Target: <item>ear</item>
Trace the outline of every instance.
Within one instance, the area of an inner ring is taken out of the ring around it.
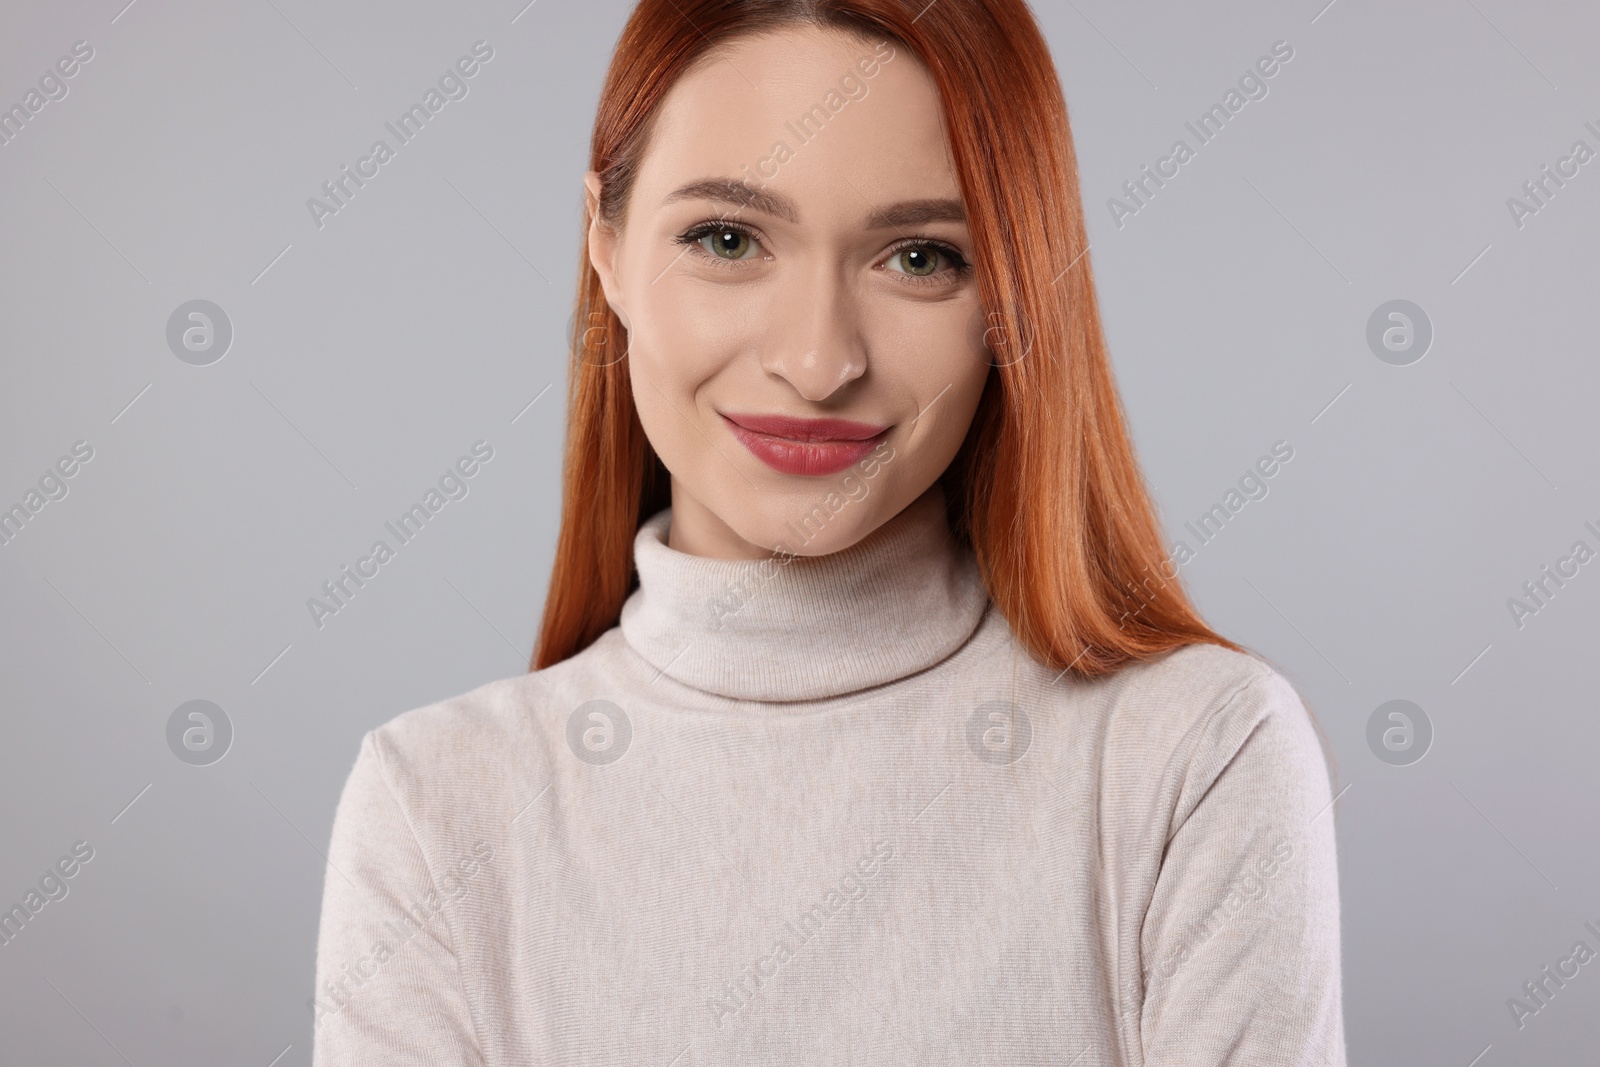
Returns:
[[[599,213],[601,186],[599,174],[591,170],[584,175],[586,215],[589,220],[588,239],[588,254],[590,262],[600,278],[607,302],[626,326],[627,317],[618,300],[619,287],[616,282],[616,262],[620,240],[620,233],[601,218]]]

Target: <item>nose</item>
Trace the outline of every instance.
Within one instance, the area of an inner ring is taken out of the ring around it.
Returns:
[[[786,380],[800,395],[813,402],[821,402],[867,371],[865,340],[861,333],[856,297],[834,271],[825,278],[796,276],[777,293],[768,314],[768,332],[760,363],[769,375]]]

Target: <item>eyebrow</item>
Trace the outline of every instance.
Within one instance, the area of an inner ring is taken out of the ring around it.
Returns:
[[[785,195],[753,186],[739,180],[723,178],[707,178],[691,182],[670,193],[663,201],[663,206],[686,200],[705,200],[745,207],[793,223],[799,223],[799,212],[795,201]],[[928,198],[903,201],[881,208],[874,206],[872,215],[875,226],[896,228],[938,221],[965,223],[966,217],[963,203],[957,199]]]

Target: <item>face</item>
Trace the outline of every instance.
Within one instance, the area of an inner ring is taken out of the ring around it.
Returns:
[[[935,87],[925,68],[906,49],[811,26],[729,42],[680,79],[662,102],[619,232],[595,219],[589,235],[590,257],[624,327],[633,397],[645,432],[672,477],[669,547],[696,555],[753,560],[780,550],[809,556],[838,551],[864,538],[925,492],[946,469],[966,436],[990,369],[972,247]],[[594,172],[585,177],[592,199],[600,190]]]

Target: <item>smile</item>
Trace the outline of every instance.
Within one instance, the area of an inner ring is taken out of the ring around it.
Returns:
[[[723,414],[722,418],[731,433],[754,455],[771,468],[781,473],[806,476],[825,476],[844,470],[871,452],[888,432],[890,426],[879,426],[839,419],[803,419],[784,416],[744,415],[730,416]]]

